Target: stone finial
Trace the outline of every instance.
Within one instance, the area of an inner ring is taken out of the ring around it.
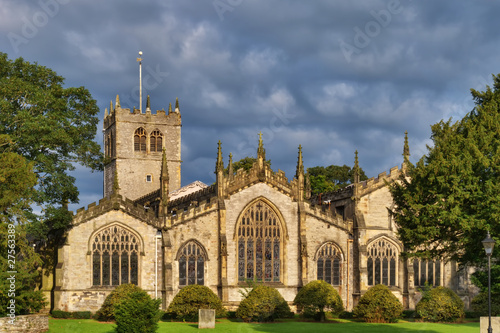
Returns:
[[[112,101],[110,101],[110,114],[114,112],[114,110]]]
[[[359,164],[358,156],[358,152],[356,149],[355,154],[355,160],[353,170],[354,179],[354,183],[359,183],[360,179]]]
[[[150,97],[151,96],[147,95],[146,111],[146,113],[151,113],[150,101]]]
[[[233,166],[232,157],[232,153],[229,154],[228,174],[230,177],[233,176]]]
[[[218,144],[218,151],[217,156],[216,169],[216,173],[222,170],[223,172],[224,166],[222,156],[221,146],[221,142],[219,139]]]
[[[169,112],[169,114],[173,112],[172,110],[172,106],[170,102],[169,104],[168,114]]]
[[[163,148],[162,159],[161,173],[162,177],[162,181],[166,179],[168,182],[168,176],[169,178],[168,171],[168,166],[166,156],[166,150],[167,149]]]
[[[300,175],[304,175],[304,170],[302,152],[302,148],[300,144],[299,146],[298,159],[296,173],[296,177],[298,180],[299,176]]]
[[[160,184],[161,182],[161,195],[162,203],[161,212],[164,216],[165,215],[166,207],[168,204],[168,181],[169,183],[168,167],[166,155],[166,150],[167,149],[163,148],[162,158],[161,175]]]
[[[120,108],[121,107],[119,97],[119,96],[117,93],[116,100],[115,104],[116,108]]]
[[[178,99],[176,96],[175,111],[176,112],[180,112],[179,103]]]
[[[261,156],[264,161],[265,159],[265,150],[263,144],[262,136],[262,132],[260,132],[259,135],[259,140],[257,153],[259,159]]]
[[[404,173],[406,173],[410,164],[409,158],[410,156],[410,150],[408,142],[408,133],[409,132],[405,131],[405,135],[403,153],[403,158],[404,156],[402,168]]]
[[[104,117],[105,118],[109,117],[108,116],[108,108],[105,108]]]

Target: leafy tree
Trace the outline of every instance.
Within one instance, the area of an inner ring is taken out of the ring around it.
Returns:
[[[321,280],[316,280],[310,282],[298,291],[293,303],[301,308],[306,316],[313,316],[321,321],[325,321],[325,310],[337,313],[343,312],[343,303],[337,290],[331,285],[325,281]]]
[[[254,287],[240,303],[236,312],[236,317],[240,318],[248,322],[252,320],[255,320],[260,322],[271,321],[278,318],[288,318],[293,315],[288,304],[284,299],[277,289],[269,286],[259,285]]]
[[[125,299],[115,305],[115,313],[116,325],[115,332],[120,333],[134,333],[138,332],[145,333],[153,333],[158,331],[158,322],[162,314],[158,307],[161,303],[161,299],[153,299],[143,290],[131,292]]]
[[[379,284],[370,288],[360,299],[358,303],[353,310],[355,317],[364,320],[365,322],[380,323],[396,322],[399,317],[401,317],[403,308],[402,304],[387,286]]]
[[[8,135],[11,141],[10,151],[24,157],[32,166],[37,182],[32,201],[42,209],[42,216],[31,215],[31,222],[28,231],[37,243],[42,244],[41,248],[53,250],[62,241],[64,233],[71,219],[71,215],[66,210],[65,205],[70,202],[78,203],[78,190],[74,184],[75,180],[69,173],[77,163],[95,170],[102,170],[102,156],[99,145],[94,141],[97,130],[99,108],[85,87],[63,87],[64,79],[53,71],[36,63],[30,63],[20,58],[10,61],[5,53],[0,53],[0,133]],[[54,251],[47,251],[44,263],[50,263],[54,257]]]
[[[326,167],[318,166],[307,169],[311,184],[311,192],[315,194],[331,192],[345,187],[354,182],[354,169],[346,165],[341,166],[333,165]],[[360,174],[360,180],[362,181],[368,179],[364,171],[360,168],[359,170]]]
[[[416,310],[419,315],[424,321],[437,322],[452,322],[464,317],[464,303],[457,294],[450,289],[442,286],[440,286],[435,288],[424,290],[422,298],[416,306]]]
[[[38,312],[46,303],[41,291],[35,291],[39,276],[38,268],[42,265],[40,257],[29,243],[26,236],[26,210],[29,206],[34,193],[33,189],[36,183],[36,177],[32,170],[34,164],[29,162],[23,157],[16,153],[11,151],[11,141],[9,136],[0,134],[0,262],[0,316],[13,314],[8,307],[13,299],[15,306],[11,307],[16,315]]]
[[[410,166],[407,176],[390,188],[396,207],[392,213],[399,228],[398,233],[408,252],[419,256],[434,257],[443,257],[457,260],[461,263],[470,263],[477,264],[485,261],[484,251],[481,241],[485,238],[487,229],[498,243],[500,238],[500,76],[493,76],[493,88],[487,87],[485,92],[470,90],[476,106],[462,119],[454,123],[449,120],[440,122],[432,126],[433,147],[428,147],[428,152],[414,167]],[[496,246],[492,258],[498,257],[500,246]]]

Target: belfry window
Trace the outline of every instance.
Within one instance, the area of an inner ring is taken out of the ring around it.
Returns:
[[[179,266],[179,286],[194,285],[192,284],[204,285],[204,266],[206,259],[205,253],[201,246],[194,241],[189,241],[181,250],[178,258]]]
[[[398,260],[399,252],[394,244],[385,238],[382,237],[371,243],[367,248],[367,269],[368,285],[373,286],[371,285],[381,284],[389,286],[396,286],[397,282]]]
[[[117,225],[113,225],[103,229],[93,236],[92,243],[92,285],[97,286],[114,286],[127,283],[138,284],[138,264],[140,249],[140,242],[137,236],[131,232]]]
[[[414,286],[424,286],[426,283],[431,286],[440,286],[441,270],[441,260],[435,260],[413,259],[414,277]]]
[[[337,286],[337,285],[341,285],[342,277],[342,255],[339,247],[334,244],[330,242],[323,245],[319,250],[317,256],[317,279],[326,281],[330,284]]]
[[[237,235],[238,252],[237,253],[238,281],[272,282],[279,282],[281,278],[282,253],[283,249],[283,232],[281,229],[279,218],[275,211],[264,201],[259,200],[246,209],[241,216],[238,226]]]
[[[162,133],[158,130],[156,130],[152,132],[150,138],[150,151],[153,152],[161,152],[162,150],[162,142],[163,137]]]
[[[145,128],[139,128],[135,131],[134,136],[134,151],[139,151],[146,152],[146,131],[143,129]]]

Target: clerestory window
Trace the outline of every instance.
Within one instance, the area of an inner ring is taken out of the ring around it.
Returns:
[[[127,283],[138,284],[138,270],[140,247],[140,242],[138,236],[126,229],[117,225],[112,225],[101,230],[92,237],[92,284],[95,286],[114,286]]]
[[[278,215],[271,207],[271,206],[262,200],[258,200],[244,211],[241,215],[238,225],[237,238],[238,249],[237,264],[239,281],[274,282],[279,282],[281,279],[281,272],[283,244],[283,233]]]
[[[368,245],[367,250],[367,269],[368,285],[372,286],[373,285],[381,284],[389,286],[397,286],[397,277],[399,254],[396,245],[384,237],[381,237]]]
[[[341,285],[342,279],[342,255],[339,247],[335,243],[329,242],[322,246],[318,251],[317,256],[317,279],[326,281],[330,284],[337,286],[337,285]]]
[[[134,136],[134,151],[137,151],[146,152],[146,132],[144,128],[139,128],[135,131]]]

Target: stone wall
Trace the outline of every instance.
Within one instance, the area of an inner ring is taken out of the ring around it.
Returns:
[[[24,315],[16,316],[14,322],[12,323],[10,317],[0,318],[0,332],[11,332],[34,333],[38,333],[47,332],[49,329],[48,315],[37,314],[33,315]]]

